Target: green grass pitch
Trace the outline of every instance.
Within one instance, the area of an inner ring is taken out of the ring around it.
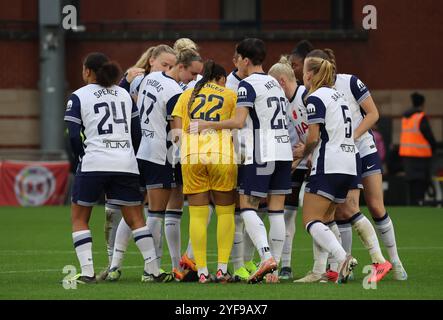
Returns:
[[[331,283],[306,285],[289,282],[271,285],[263,284],[254,285],[240,284],[215,284],[201,285],[193,283],[144,284],[140,282],[143,263],[135,245],[131,243],[124,262],[123,272],[121,280],[115,283],[100,283],[96,285],[80,286],[75,290],[65,290],[59,282],[64,278],[63,269],[65,265],[79,265],[72,244],[69,207],[12,208],[8,207],[0,207],[0,299],[177,299],[322,299],[443,299],[443,283],[440,278],[443,267],[443,244],[442,240],[443,220],[443,210],[434,208],[390,208],[389,212],[395,224],[399,252],[409,276],[409,280],[402,282],[393,280],[391,274],[379,284],[376,290],[363,289],[362,280],[366,275],[362,273],[363,266],[370,263],[369,256],[354,233],[353,255],[358,259],[359,265],[355,272],[356,279],[348,284],[336,285]],[[300,212],[297,218],[297,230],[293,247],[293,269],[297,278],[303,276],[309,269],[312,264],[311,238],[302,227]],[[104,221],[104,207],[96,207],[93,212],[90,224],[93,236],[93,252],[96,273],[100,272],[107,264],[103,227]],[[208,252],[209,268],[213,271],[216,266],[215,223],[217,219],[213,218],[209,227]],[[182,248],[186,248],[188,237],[188,215],[186,210],[182,222]],[[163,269],[170,269],[170,258],[164,241]]]

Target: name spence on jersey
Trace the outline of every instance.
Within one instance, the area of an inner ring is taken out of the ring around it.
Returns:
[[[93,93],[96,98],[98,99],[102,97],[107,95],[111,95],[117,97],[118,95],[118,94],[117,90],[114,90],[110,88],[105,88],[98,90]]]

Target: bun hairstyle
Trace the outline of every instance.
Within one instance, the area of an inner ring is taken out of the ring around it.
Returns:
[[[292,50],[291,55],[296,56],[302,59],[303,60],[307,57],[308,53],[315,49],[314,48],[312,44],[307,40],[301,40],[301,41],[297,43],[296,47]]]
[[[176,64],[183,64],[186,68],[190,66],[194,61],[202,61],[202,59],[198,52],[192,49],[184,49],[175,53],[177,58]]]
[[[332,63],[331,64],[328,60],[316,57],[306,57],[305,64],[307,71],[312,71],[313,73],[312,84],[309,90],[308,95],[315,91],[323,86],[329,87],[333,87],[335,80],[335,69]]]
[[[328,48],[324,48],[326,49],[316,49],[310,52],[307,56],[307,58],[310,57],[315,57],[327,60],[328,61],[333,65],[334,69],[334,74],[337,74],[337,65],[335,55],[333,50]]]
[[[117,83],[120,77],[121,73],[121,68],[116,62],[110,61],[108,57],[102,53],[96,52],[91,53],[85,58],[84,63],[85,68],[92,70],[96,76],[96,82],[101,86],[105,87],[109,87]]]
[[[193,90],[188,104],[188,112],[190,117],[190,111],[191,107],[195,100],[195,99],[205,84],[212,80],[218,81],[223,77],[227,77],[226,71],[221,65],[217,64],[212,60],[209,60],[204,63],[203,73],[202,80],[198,81]]]
[[[281,56],[280,60],[269,69],[268,74],[274,77],[274,78],[278,78],[279,76],[284,75],[291,81],[296,81],[296,79],[295,75],[288,58],[288,57],[284,55],[282,56]]]
[[[174,44],[173,49],[177,52],[183,51],[185,49],[191,49],[195,51],[198,51],[199,49],[195,42],[188,38],[179,38]]]

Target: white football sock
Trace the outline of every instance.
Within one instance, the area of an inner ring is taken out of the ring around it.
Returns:
[[[256,249],[253,242],[251,238],[246,231],[246,229],[244,229],[243,240],[243,261],[246,262],[253,260],[254,258],[255,253]]]
[[[285,227],[284,210],[272,211],[274,210],[268,210],[269,214],[268,216],[270,224],[269,235],[269,241],[271,252],[271,254],[275,259],[278,265],[280,263],[283,247],[285,240],[285,236],[286,232]]]
[[[204,268],[198,268],[198,276],[201,276],[199,275],[204,274],[206,276],[210,275],[209,274],[208,268],[206,267],[202,267]]]
[[[135,243],[140,251],[142,255],[145,262],[144,270],[148,273],[158,277],[159,269],[156,260],[157,260],[156,251],[153,238],[147,226],[142,227],[132,231],[133,236]]]
[[[149,212],[149,208],[148,205],[145,205],[143,211],[145,216],[145,220],[147,220]]]
[[[317,274],[323,274],[327,271],[326,270],[327,261],[329,253],[316,243],[314,239],[313,240],[313,251],[314,263],[312,271]]]
[[[350,255],[352,250],[352,226],[350,222],[347,220],[343,220],[345,221],[336,221],[341,236],[342,246],[348,255]]]
[[[95,274],[94,272],[92,254],[92,238],[90,230],[83,230],[81,231],[73,232],[72,236],[75,249],[81,268],[81,275],[91,277]]]
[[[223,274],[226,274],[227,272],[227,268],[228,264],[224,263],[218,263],[217,271],[220,270],[221,270]]]
[[[243,256],[244,242],[243,244],[244,232],[244,226],[243,219],[240,214],[240,211],[236,210],[235,215],[235,231],[234,240],[231,252],[231,256],[230,261],[232,262],[234,271],[238,269],[244,265]]]
[[[397,248],[395,234],[393,225],[392,221],[386,212],[385,216],[380,219],[373,219],[375,223],[375,227],[380,237],[388,252],[390,259],[392,263],[401,263],[398,253]]]
[[[181,231],[180,233],[181,222],[182,210],[178,209],[176,210],[170,209],[166,211],[165,218],[165,234],[168,246],[172,264],[172,268],[180,269],[179,263],[180,259],[181,247]]]
[[[331,221],[333,222],[329,222],[327,225],[331,230],[334,234],[340,244],[342,245],[340,232],[337,225],[335,221]],[[335,272],[338,272],[338,263],[332,255],[329,255],[328,260],[329,265],[331,270]]]
[[[243,242],[244,242],[243,251],[243,257],[244,263],[246,262],[253,261],[255,255],[256,249],[256,248],[250,236],[247,234],[246,229],[244,229]],[[261,207],[263,208],[259,208],[257,212],[256,212],[258,217],[263,221],[267,213],[267,208],[265,207]]]
[[[107,247],[109,267],[111,265],[114,248],[114,244],[116,239],[116,235],[119,223],[122,219],[122,215],[120,207],[115,205],[105,204],[105,215],[106,217],[104,229],[105,233],[105,238]]]
[[[117,229],[115,242],[114,247],[114,251],[110,268],[120,268],[126,251],[130,240],[132,235],[132,231],[123,218],[121,219]]]
[[[373,263],[383,263],[386,261],[383,256],[381,251],[376,233],[374,228],[368,219],[361,213],[358,213],[351,218],[351,223],[353,227],[357,232],[362,242],[366,249],[368,249],[370,255]]]
[[[153,211],[149,210],[148,215],[147,222],[147,226],[151,233],[153,238],[156,251],[158,267],[159,268],[161,267],[162,247],[163,236],[162,231],[163,222],[165,214],[165,211]]]
[[[295,223],[297,211],[297,207],[291,206],[285,206],[285,213],[284,213],[286,233],[285,236],[285,241],[283,247],[281,262],[281,267],[291,267],[292,248],[294,236],[296,231],[296,223]]]
[[[322,248],[329,253],[335,258],[338,263],[342,263],[346,258],[346,253],[338,241],[336,237],[329,227],[317,220],[318,221],[313,221],[309,222],[306,226],[307,231],[310,233],[316,243]]]
[[[245,228],[247,232],[259,253],[262,261],[266,260],[272,257],[267,239],[267,234],[266,229],[262,220],[258,216],[255,210],[249,209],[242,211],[241,215],[244,221]]]

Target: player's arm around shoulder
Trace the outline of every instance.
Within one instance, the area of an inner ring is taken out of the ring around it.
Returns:
[[[171,114],[174,119],[177,117],[182,118],[187,114],[184,112],[184,108],[187,107],[192,90],[193,89],[188,89],[180,95],[174,107],[172,114]]]
[[[237,96],[236,92],[231,89],[227,88],[225,88],[227,97],[225,101],[226,107],[230,114],[229,118],[231,119],[235,118],[235,114],[236,114],[235,110],[236,108]]]

